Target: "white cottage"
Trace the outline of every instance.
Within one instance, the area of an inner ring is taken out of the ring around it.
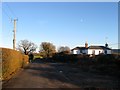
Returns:
[[[108,44],[105,44],[105,46],[89,46],[89,48],[87,43],[85,43],[85,47],[77,47],[71,50],[72,52],[72,54],[86,54],[91,55],[95,54],[93,55],[106,54],[111,54],[111,50],[112,49],[108,48]]]
[[[84,47],[77,47],[71,50],[73,54],[86,54],[87,53],[87,49]]]
[[[89,46],[88,49],[88,53],[86,53],[90,55],[91,54],[99,55],[100,54],[111,54],[111,49],[107,47],[103,46]]]

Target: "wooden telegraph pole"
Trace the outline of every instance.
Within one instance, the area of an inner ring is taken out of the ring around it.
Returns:
[[[17,19],[14,19],[14,24],[13,37],[13,48],[15,51],[16,47],[16,23]]]

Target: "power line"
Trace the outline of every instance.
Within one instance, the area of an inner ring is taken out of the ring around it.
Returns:
[[[120,44],[120,43],[115,43],[111,44],[108,45],[116,45]]]
[[[15,13],[13,11],[7,3],[5,3],[11,13],[14,17],[16,17]]]
[[[6,5],[13,16],[14,18],[14,20],[11,18],[11,21],[14,21],[15,19],[15,17],[18,22],[18,17],[17,19],[16,15],[11,8],[6,2],[5,5]]]
[[[16,16],[12,9],[10,7],[6,2],[5,5],[9,10],[9,12],[12,14],[8,14],[4,8],[3,9],[2,7],[3,11],[8,18],[12,21],[13,20],[12,16],[13,17],[15,18]]]
[[[111,44],[110,45],[116,44],[120,44],[120,43],[113,43]]]
[[[2,10],[7,17],[11,20],[13,19],[8,15],[8,12],[7,14],[4,8],[3,10]]]

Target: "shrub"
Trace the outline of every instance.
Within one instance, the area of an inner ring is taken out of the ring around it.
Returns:
[[[100,72],[101,74],[105,74],[119,76],[120,74],[120,70],[119,72],[120,68],[120,58],[119,60],[120,56],[112,54],[110,55],[101,55],[95,56],[94,60],[95,58],[95,64],[93,68],[97,70],[96,71]]]
[[[24,55],[23,55],[18,51],[10,49],[4,48],[2,48],[2,78],[3,80],[11,78],[11,75],[16,72],[19,68],[24,67],[28,62],[28,56]]]
[[[111,64],[115,63],[116,60],[114,55],[110,54],[112,55],[100,55],[95,57],[97,63],[100,64]]]
[[[28,55],[23,55],[22,68],[26,67],[29,62],[28,59],[29,58]]]
[[[90,61],[90,59],[88,55],[83,55],[69,54],[65,54],[57,53],[59,54],[55,54],[53,57],[54,61],[58,62],[71,63],[86,63],[84,62],[89,63]]]

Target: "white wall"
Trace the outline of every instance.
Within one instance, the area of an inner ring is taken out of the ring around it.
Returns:
[[[88,49],[88,54],[92,54],[93,50],[94,49]]]
[[[111,54],[112,53],[111,50],[107,50],[107,54]]]
[[[112,51],[111,50],[107,50],[107,54],[112,54]],[[103,52],[105,55],[105,50]]]
[[[95,55],[99,55],[99,50],[100,52],[100,53],[104,53],[105,55],[105,51],[101,49],[90,49],[86,50],[82,50],[82,53],[91,54],[93,54],[93,50],[95,50]],[[80,51],[81,50],[74,50],[73,49],[72,54],[81,54]],[[107,50],[107,54],[111,54],[111,50]]]
[[[80,50],[74,50],[73,49],[72,54],[80,54]]]
[[[98,55],[100,50],[100,53],[104,53],[104,50],[100,49],[92,49],[88,49],[88,54],[93,54],[93,51],[95,50],[95,55]]]

